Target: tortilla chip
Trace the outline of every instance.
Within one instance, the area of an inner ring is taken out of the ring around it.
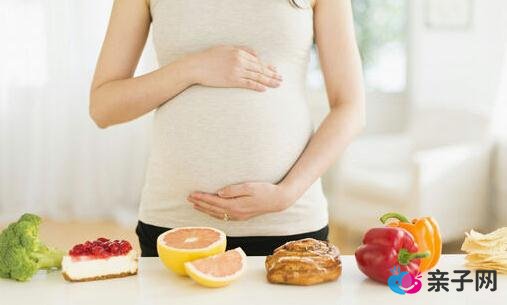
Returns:
[[[467,253],[466,259],[467,263],[464,266],[474,269],[496,270],[500,273],[507,273],[507,227],[503,227],[493,232],[487,234],[483,234],[473,230],[467,233],[461,249]]]

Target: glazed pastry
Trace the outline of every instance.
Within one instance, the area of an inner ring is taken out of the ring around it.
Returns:
[[[267,278],[269,282],[274,283],[298,285],[311,285],[334,280],[338,278],[341,274],[342,267],[339,257],[339,250],[333,245],[326,242],[316,240],[311,238],[289,242],[274,250],[273,255],[267,256],[265,264],[267,272]]]

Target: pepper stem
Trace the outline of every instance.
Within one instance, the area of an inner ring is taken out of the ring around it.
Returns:
[[[431,255],[429,251],[413,253],[410,253],[408,250],[401,248],[398,254],[398,261],[400,265],[408,265],[412,260],[417,259],[429,257]]]
[[[389,212],[391,213],[387,213],[380,217],[380,221],[384,224],[386,224],[387,221],[392,218],[398,219],[400,222],[405,223],[410,223],[409,219],[405,216],[399,213],[393,212]]]

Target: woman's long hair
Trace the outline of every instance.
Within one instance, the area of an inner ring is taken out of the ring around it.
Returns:
[[[311,8],[311,0],[289,0],[290,4],[295,7],[298,8],[302,9],[306,9]]]

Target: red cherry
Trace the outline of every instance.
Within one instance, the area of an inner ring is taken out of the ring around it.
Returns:
[[[69,251],[69,255],[73,256],[77,256],[82,255],[82,254],[84,250],[84,246],[81,244],[77,244]]]
[[[103,237],[99,237],[94,241],[87,241],[82,244],[77,244],[69,251],[69,255],[74,256],[94,256],[98,258],[107,258],[113,256],[123,255],[126,254],[132,250],[132,245],[128,241],[124,240],[111,240],[107,238]]]
[[[103,248],[99,246],[95,246],[90,250],[92,250],[92,254],[94,255],[98,255],[102,253],[103,252],[104,252]]]
[[[90,253],[92,246],[91,244],[87,244],[87,243],[83,245],[82,248],[82,252],[88,254]]]
[[[130,244],[126,241],[122,241],[121,245],[120,243],[121,253],[124,254],[125,254],[129,252],[132,248]]]
[[[110,247],[110,251],[111,253],[116,255],[117,254],[118,254],[120,250],[120,246],[117,244],[112,244]]]

